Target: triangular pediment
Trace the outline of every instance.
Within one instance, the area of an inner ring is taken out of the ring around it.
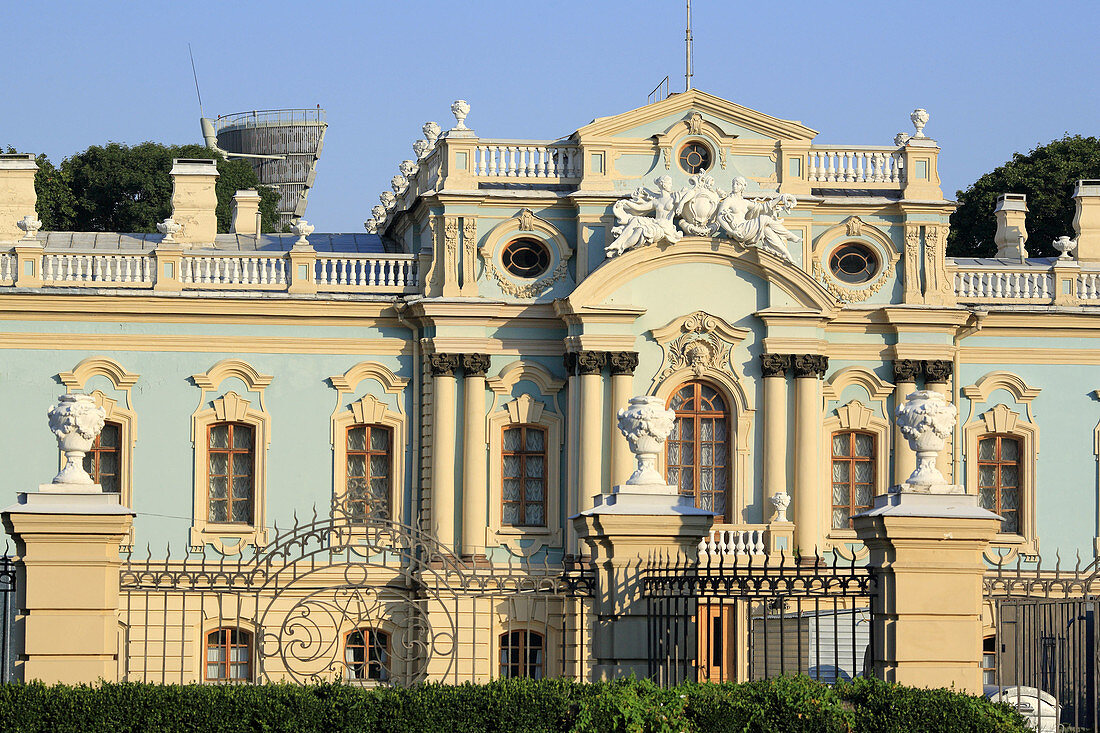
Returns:
[[[692,89],[685,92],[674,94],[661,101],[608,117],[600,118],[578,129],[575,134],[576,138],[647,137],[664,132],[664,122],[669,126],[697,111],[714,124],[725,128],[728,135],[739,136],[746,131],[757,137],[792,140],[811,140],[819,133],[796,121],[779,119],[696,89]]]

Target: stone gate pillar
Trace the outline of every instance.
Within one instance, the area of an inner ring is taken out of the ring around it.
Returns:
[[[82,470],[81,461],[103,425],[103,412],[88,395],[64,395],[50,411],[50,423],[68,462],[52,483],[41,485],[37,492],[19,492],[17,503],[2,510],[5,530],[14,537],[24,571],[25,609],[24,681],[40,680],[46,683],[93,683],[100,679],[116,681],[118,671],[119,546],[131,527],[133,512],[121,505],[117,494],[107,494]]]

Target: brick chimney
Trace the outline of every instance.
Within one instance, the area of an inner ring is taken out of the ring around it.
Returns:
[[[18,226],[18,222],[29,215],[33,221],[36,217],[36,193],[34,185],[34,179],[37,168],[34,154],[0,154],[0,242],[13,242],[23,238],[25,231]]]
[[[217,230],[216,208],[217,204],[215,185],[218,175],[216,161],[212,159],[174,159],[171,174],[173,187],[171,200],[172,210],[171,218],[183,228],[175,237],[176,242],[185,246],[200,244],[213,244]]]
[[[1087,179],[1077,181],[1074,192],[1076,207],[1073,225],[1077,238],[1077,260],[1083,262],[1100,262],[1100,180]]]
[[[231,209],[231,231],[241,234],[259,235],[261,227],[260,223],[261,219],[259,209],[261,198],[256,189],[244,189],[236,192],[233,198]]]
[[[1025,245],[1028,236],[1025,226],[1025,219],[1027,211],[1026,194],[1005,193],[998,197],[995,209],[996,227],[995,242],[998,246],[996,257],[1006,259],[1022,261],[1028,257]]]

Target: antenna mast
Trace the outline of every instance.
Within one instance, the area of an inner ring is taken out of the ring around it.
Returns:
[[[686,0],[686,6],[687,12],[686,21],[686,63],[685,86],[685,91],[690,90],[692,86],[691,79],[693,75],[692,67],[693,45],[693,41],[691,27],[691,0]]]
[[[200,117],[204,117],[203,107],[201,100],[201,93],[199,90],[199,84],[197,78],[197,73],[191,48],[191,44],[188,42],[188,47],[193,73],[198,101],[200,108]]]

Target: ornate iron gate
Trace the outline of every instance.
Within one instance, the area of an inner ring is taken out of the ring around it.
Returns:
[[[518,627],[542,640],[539,659],[524,658],[522,673],[584,677],[592,575],[584,568],[517,561],[474,565],[452,555],[418,529],[376,517],[360,523],[332,516],[278,532],[274,541],[251,558],[209,560],[204,554],[190,554],[175,562],[169,551],[164,560],[126,558],[121,574],[120,679],[182,683],[206,678],[211,665],[228,664],[227,659],[210,660],[206,637],[212,631],[227,630],[227,653],[237,655],[235,672],[251,681],[342,679],[368,679],[373,683],[408,685],[424,680],[455,682],[498,677],[505,662],[500,635]],[[351,660],[347,648],[361,647],[363,659]]]
[[[874,576],[867,568],[843,562],[834,554],[829,562],[822,558],[723,556],[694,563],[655,563],[642,577],[649,612],[650,676],[662,685],[673,685],[685,681],[715,681],[757,679],[798,672],[828,682],[869,674],[874,642],[871,601],[877,590]]]
[[[8,552],[0,557],[0,684],[14,680],[16,660],[20,657],[20,648],[16,643],[16,635],[13,629],[16,613],[17,568],[15,560]]]

